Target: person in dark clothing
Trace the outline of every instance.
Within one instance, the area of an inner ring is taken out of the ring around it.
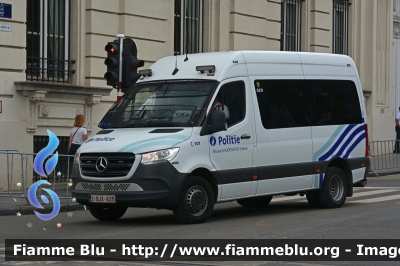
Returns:
[[[396,140],[395,144],[394,153],[400,153],[400,108],[399,106],[399,111],[396,116],[395,121]]]

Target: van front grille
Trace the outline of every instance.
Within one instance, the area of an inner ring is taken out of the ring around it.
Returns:
[[[132,167],[136,156],[132,153],[82,153],[80,156],[80,164],[82,175],[90,177],[122,177],[127,175]],[[99,164],[100,160],[102,162],[102,166],[97,165],[96,167],[96,163]]]

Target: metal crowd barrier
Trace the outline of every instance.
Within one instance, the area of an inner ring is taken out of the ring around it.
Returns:
[[[35,153],[23,153],[17,150],[0,150],[0,169],[3,169],[0,172],[0,197],[10,197],[27,198],[28,190],[31,184],[39,180],[47,180],[52,186],[52,190],[57,193],[59,198],[71,198],[71,191],[69,186],[69,182],[71,166],[70,158],[74,156],[68,155],[58,154],[58,162],[52,173],[47,177],[40,176],[34,171],[33,166],[34,159],[37,154]],[[38,191],[39,196],[41,196],[41,188]]]
[[[386,170],[391,169],[400,168],[400,140],[386,140],[382,141],[373,141],[369,143],[369,148],[371,159],[371,171],[375,173],[376,170]]]

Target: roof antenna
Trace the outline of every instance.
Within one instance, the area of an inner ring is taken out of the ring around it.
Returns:
[[[175,54],[176,56],[175,68],[173,72],[172,71],[172,75],[175,75],[179,70],[177,67],[177,54]]]
[[[184,62],[188,61],[189,60],[187,51],[187,47],[185,45],[186,55],[186,59],[185,57]]]

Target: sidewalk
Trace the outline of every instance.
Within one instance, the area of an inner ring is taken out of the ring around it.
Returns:
[[[369,175],[368,173],[367,178],[370,177],[378,177],[382,176],[393,175],[400,174],[400,168],[395,168],[391,169],[375,170],[369,172]]]
[[[39,201],[45,209],[38,209],[30,204],[27,197],[21,197],[23,191],[15,191],[12,196],[9,195],[5,192],[0,192],[0,216],[17,215],[18,213],[22,215],[30,214],[34,214],[34,210],[38,211],[41,213],[50,213],[53,209],[52,201],[50,197],[45,191],[42,195],[45,195],[49,200],[49,204],[44,204],[42,200],[39,199]],[[48,188],[56,192],[60,199],[60,212],[67,212],[80,210],[84,210],[86,208],[84,206],[78,203],[74,202],[71,196],[71,192],[69,188],[67,196],[67,182],[60,182],[62,183],[57,183]],[[27,196],[27,190],[26,193]]]

